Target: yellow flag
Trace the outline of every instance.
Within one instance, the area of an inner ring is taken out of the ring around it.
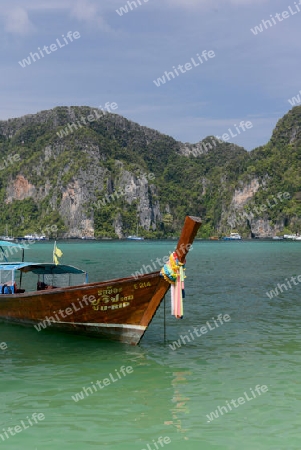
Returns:
[[[63,256],[63,252],[56,246],[56,241],[54,244],[53,257],[53,261],[57,266],[59,263],[58,258],[62,256]]]
[[[55,250],[55,254],[57,257],[61,257],[63,254],[63,253],[57,246]]]

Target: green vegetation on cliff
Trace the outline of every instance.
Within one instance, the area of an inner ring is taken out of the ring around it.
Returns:
[[[88,107],[59,107],[49,111],[0,122],[0,196],[2,203],[0,214],[0,234],[5,232],[6,224],[14,235],[37,232],[47,225],[57,224],[59,236],[69,236],[94,235],[98,237],[118,237],[134,234],[138,223],[140,235],[147,237],[165,237],[178,235],[186,214],[200,215],[204,221],[199,236],[205,237],[231,232],[231,224],[237,215],[254,213],[254,220],[238,221],[237,229],[244,235],[256,234],[256,228],[261,220],[277,231],[301,232],[301,107],[295,107],[278,122],[269,143],[250,152],[233,144],[219,142],[211,137],[204,139],[202,147],[198,144],[183,144],[170,137],[132,122],[118,115],[107,114],[91,123],[79,126],[82,117],[86,117],[93,111]],[[288,192],[291,198],[261,212],[257,209],[280,192]],[[243,203],[236,200],[237,195],[252,185],[258,186]],[[18,155],[18,160],[12,163],[12,155]],[[153,174],[152,179],[146,179],[149,173]]]

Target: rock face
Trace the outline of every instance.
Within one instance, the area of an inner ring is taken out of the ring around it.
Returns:
[[[231,228],[232,229],[237,229],[243,227],[248,228],[248,233],[249,237],[260,234],[263,237],[258,231],[256,233],[254,227],[255,223],[253,220],[253,214],[245,211],[244,207],[253,200],[254,196],[260,187],[260,183],[258,179],[254,178],[248,182],[244,185],[241,185],[234,191],[230,205],[228,210],[224,211],[223,216],[224,219]],[[267,223],[267,227],[269,227]]]
[[[254,236],[264,238],[270,238],[282,232],[284,227],[284,222],[280,222],[273,225],[271,225],[270,221],[266,219],[258,219],[256,220],[252,220],[251,223],[251,231]]]
[[[117,164],[120,177],[105,179],[110,175],[105,169],[93,167],[89,172],[81,171],[76,178],[63,187],[61,179],[53,191],[55,192],[51,199],[51,206],[58,211],[63,220],[68,232],[64,234],[64,238],[87,237],[95,237],[94,218],[94,209],[98,210],[107,205],[114,206],[114,202],[121,198],[129,205],[136,201],[137,209],[137,216],[140,226],[146,230],[156,230],[156,224],[161,220],[160,203],[152,198],[158,193],[156,187],[144,176],[138,178],[132,173],[123,169],[123,165]],[[23,200],[30,197],[37,202],[42,201],[49,196],[50,187],[48,183],[39,188],[30,183],[23,175],[17,175],[15,179],[10,182],[6,189],[6,204],[10,204],[15,200]],[[122,218],[117,215],[114,222],[114,228],[116,235],[120,238],[124,238]],[[97,202],[95,192],[102,191],[102,198]],[[49,146],[44,154],[49,155],[51,150]],[[87,211],[87,204],[91,205]]]
[[[258,179],[259,178],[253,178],[244,184],[240,183],[240,186],[234,190],[231,202],[228,210],[223,212],[223,216],[222,217],[232,229],[244,229],[248,236],[249,237],[271,238],[282,231],[285,225],[284,220],[273,223],[268,219],[268,214],[269,204],[265,204],[264,211],[261,211],[261,204],[257,204],[254,199],[256,193],[261,189],[265,187],[266,182]],[[272,208],[276,205],[270,202],[270,207]],[[263,217],[256,217],[260,215]]]
[[[63,190],[59,211],[64,220],[65,223],[69,230],[67,237],[73,237],[81,236],[86,237],[94,237],[94,227],[93,220],[85,217],[84,215],[83,206],[89,194],[79,178],[73,182],[69,183],[65,190]]]
[[[235,209],[238,208],[238,209],[245,205],[247,202],[253,198],[255,193],[259,190],[260,186],[259,180],[256,178],[252,180],[246,185],[245,185],[240,189],[235,189],[233,198],[231,204]]]
[[[233,144],[222,142],[212,135],[195,144],[177,142],[170,137],[132,122],[116,114],[100,114],[91,107],[59,107],[52,110],[0,122],[0,153],[7,162],[12,155],[19,155],[17,159],[0,172],[0,194],[2,198],[2,208],[0,212],[0,222],[16,228],[16,233],[38,232],[37,226],[56,224],[61,237],[124,237],[129,234],[135,234],[137,225],[140,233],[150,237],[164,237],[178,234],[185,214],[200,215],[204,220],[202,229],[207,237],[217,232],[224,234],[236,229],[246,236],[272,236],[288,228],[296,232],[301,225],[300,212],[301,190],[299,180],[300,175],[301,107],[279,121],[269,144],[250,153]],[[254,213],[265,201],[281,190],[290,191],[291,201]],[[90,115],[97,119],[87,123],[86,118]]]
[[[36,190],[35,186],[30,183],[24,176],[20,175],[18,175],[15,180],[12,181],[7,187],[7,193],[5,201],[8,204],[12,202],[14,200],[24,200],[25,198],[32,197],[36,197]]]

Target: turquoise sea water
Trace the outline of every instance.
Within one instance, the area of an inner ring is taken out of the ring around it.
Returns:
[[[4,324],[0,324],[0,341],[7,344],[7,350],[0,350],[0,375],[1,379],[0,426],[0,449],[17,450],[105,449],[190,450],[300,450],[301,380],[300,376],[301,350],[300,326],[301,314],[300,300],[301,282],[271,300],[265,293],[294,276],[300,276],[301,242],[214,242],[196,241],[187,259],[186,300],[183,320],[177,320],[170,316],[169,293],[166,299],[166,344],[163,331],[163,303],[138,348],[89,338]],[[58,243],[64,254],[61,262],[73,264],[87,270],[91,281],[125,276],[166,255],[175,247],[175,241],[149,242],[70,242]],[[36,243],[26,254],[31,261],[51,260],[52,243]],[[214,321],[219,314],[228,314],[232,320],[215,328]],[[87,396],[76,402],[71,397],[90,386]],[[192,330],[207,326],[207,333],[197,337]],[[21,430],[12,437],[7,430],[18,425]],[[32,413],[42,413],[44,418],[34,423]],[[258,395],[255,387],[266,385],[267,391]],[[100,389],[96,382],[108,378],[107,385]],[[122,366],[131,367],[130,373],[121,374]],[[180,339],[181,346],[173,351],[174,342]],[[239,405],[236,399],[245,398],[244,404]],[[216,410],[219,416],[208,418]],[[237,405],[230,410],[231,400]]]

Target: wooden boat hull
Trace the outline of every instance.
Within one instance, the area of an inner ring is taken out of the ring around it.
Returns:
[[[141,275],[136,279],[131,277],[68,287],[39,291],[0,295],[0,321],[21,324],[27,326],[34,326],[38,332],[48,329],[54,329],[107,338],[130,344],[137,345],[140,341],[165,295],[170,287],[170,283],[163,278],[158,271],[149,274]],[[184,261],[198,229],[201,223],[200,219],[188,217],[186,221],[176,250],[180,261]]]
[[[11,295],[1,295],[0,302],[0,320],[2,321],[30,326],[34,326],[39,331],[50,328],[74,332],[82,334],[108,338],[130,344],[138,344],[170,286],[168,282],[163,279],[158,272],[140,276],[136,281],[133,277],[113,280],[68,288]]]

